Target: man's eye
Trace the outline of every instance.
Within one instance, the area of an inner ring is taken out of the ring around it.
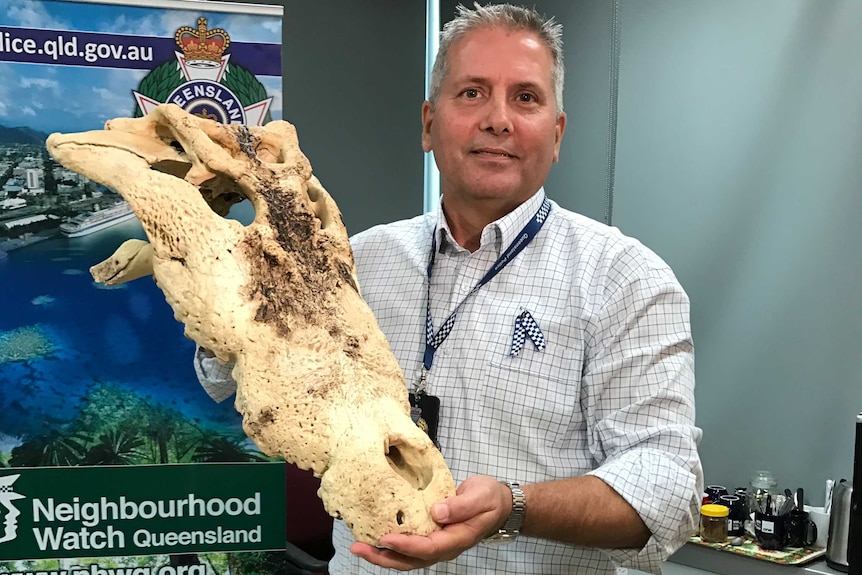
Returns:
[[[468,89],[463,92],[464,96],[468,98],[475,98],[479,95],[477,90],[475,89]]]
[[[523,93],[518,96],[518,100],[522,102],[535,102],[536,100],[535,96],[531,94],[527,93]]]

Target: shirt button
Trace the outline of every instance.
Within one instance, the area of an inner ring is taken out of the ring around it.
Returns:
[[[449,347],[445,347],[443,351],[444,355],[448,356],[451,355],[451,350]]]

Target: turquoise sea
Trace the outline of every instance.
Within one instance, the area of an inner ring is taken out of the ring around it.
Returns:
[[[134,219],[78,239],[61,236],[9,252],[7,258],[0,260],[0,452],[8,452],[22,436],[46,433],[62,428],[79,411],[81,402],[93,385],[106,383],[123,386],[151,402],[176,410],[199,424],[230,433],[241,430],[239,415],[234,411],[232,398],[217,405],[207,396],[197,382],[192,363],[194,344],[183,336],[181,327],[150,276],[111,289],[93,281],[88,269],[106,258],[127,238],[147,239],[138,221]]]

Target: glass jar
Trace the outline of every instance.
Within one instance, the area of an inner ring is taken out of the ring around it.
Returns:
[[[758,470],[750,479],[749,502],[749,512],[755,511],[761,508],[760,501],[765,499],[767,495],[774,494],[776,488],[778,484],[772,472],[765,470]]]
[[[728,522],[729,508],[723,505],[713,504],[706,504],[701,507],[701,538],[703,542],[710,543],[724,543],[728,535]]]

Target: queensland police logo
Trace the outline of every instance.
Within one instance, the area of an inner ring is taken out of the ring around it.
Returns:
[[[176,60],[167,61],[155,68],[141,80],[137,91],[133,91],[136,102],[135,117],[143,116],[161,103],[174,103],[193,115],[213,119],[222,123],[237,123],[249,125],[262,125],[271,120],[269,109],[273,98],[267,96],[265,86],[247,70],[236,64],[229,64],[230,54],[225,52],[230,45],[230,37],[224,29],[207,29],[207,19],[200,17],[197,29],[185,26],[176,30],[175,41],[180,50],[175,52]]]

